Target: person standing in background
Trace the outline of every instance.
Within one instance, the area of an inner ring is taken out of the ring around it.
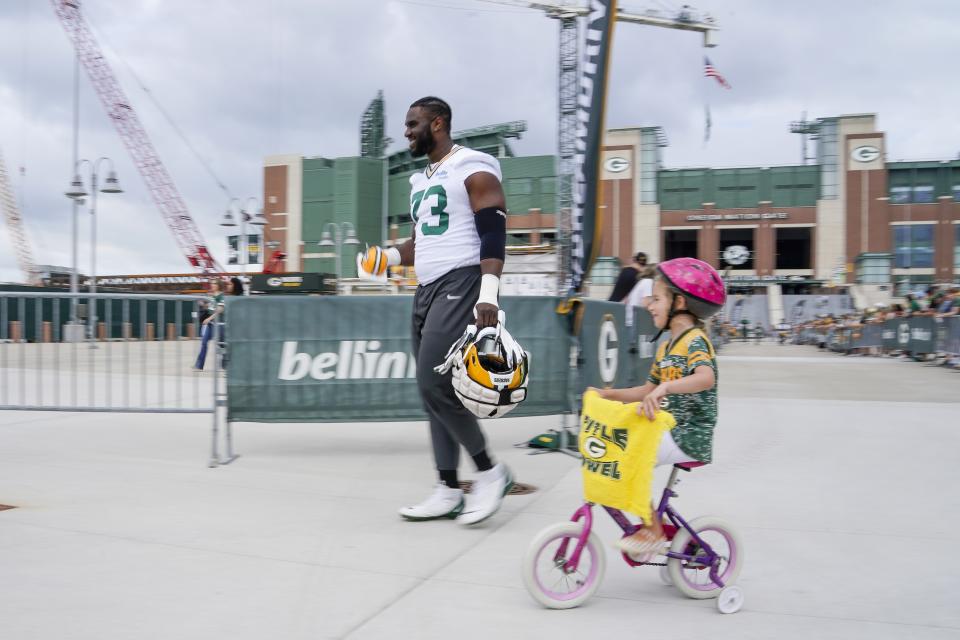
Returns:
[[[644,267],[640,270],[639,277],[635,285],[623,301],[626,306],[625,322],[627,326],[632,326],[636,307],[646,307],[652,294],[653,290],[654,278],[656,274],[656,265],[649,265]]]
[[[647,255],[642,252],[638,252],[633,258],[633,262],[622,269],[619,274],[613,290],[608,300],[615,302],[622,302],[636,285],[642,271],[647,265]]]
[[[224,296],[221,290],[219,279],[213,279],[210,283],[210,291],[208,297],[206,308],[208,313],[201,323],[201,348],[193,368],[194,371],[201,371],[204,369],[209,341],[211,340],[222,315],[225,307]]]

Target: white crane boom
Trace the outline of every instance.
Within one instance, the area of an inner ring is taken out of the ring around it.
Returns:
[[[2,152],[0,152],[0,206],[3,210],[17,261],[27,283],[33,285],[40,285],[40,279],[26,235],[21,213],[14,197]]]
[[[650,10],[642,14],[628,11],[618,8],[616,19],[623,22],[698,32],[704,33],[704,47],[711,47],[716,46],[712,39],[712,33],[720,28],[711,17],[705,16],[703,20],[697,20],[686,6],[673,17],[665,17],[658,11]],[[560,18],[581,17],[589,15],[590,11],[589,7],[576,4],[554,4],[538,2],[527,2],[523,0],[478,0],[484,2],[538,10],[542,11],[552,18]]]

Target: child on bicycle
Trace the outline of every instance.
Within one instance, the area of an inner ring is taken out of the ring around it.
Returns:
[[[714,348],[704,330],[703,322],[722,308],[726,298],[724,285],[718,273],[709,264],[693,258],[678,258],[661,263],[658,267],[652,295],[645,305],[659,331],[654,340],[665,330],[670,331],[670,339],[659,346],[646,385],[631,388],[596,390],[603,398],[627,403],[638,402],[637,413],[652,420],[659,409],[671,412],[677,425],[663,434],[656,457],[656,466],[696,461],[707,463],[711,462],[713,433],[717,417],[717,366]],[[635,533],[618,541],[616,547],[631,555],[652,555],[662,548],[665,541],[662,525],[652,506],[653,519]]]

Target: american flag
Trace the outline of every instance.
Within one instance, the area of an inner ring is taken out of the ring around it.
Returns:
[[[710,61],[708,57],[703,58],[705,62],[704,77],[714,77],[721,86],[727,89],[731,89],[731,87],[721,74],[716,70]]]

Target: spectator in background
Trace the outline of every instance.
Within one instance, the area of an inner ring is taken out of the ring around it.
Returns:
[[[647,255],[642,252],[638,252],[633,258],[633,262],[622,269],[619,274],[613,290],[608,300],[616,302],[622,302],[636,285],[642,271],[647,265]]]
[[[654,279],[656,272],[656,265],[648,265],[640,269],[639,278],[635,285],[624,300],[624,302],[627,306],[626,313],[626,322],[627,326],[632,326],[635,307],[646,307],[652,295]]]
[[[960,314],[960,287],[953,287],[944,295],[940,305],[937,310],[938,315],[942,317],[947,316],[951,316]]]
[[[245,287],[243,282],[241,278],[235,276],[230,279],[230,283],[228,293],[235,296],[241,296],[245,295]]]
[[[916,299],[915,294],[909,293],[905,296],[906,302],[906,307],[905,311],[909,314],[918,313],[921,309],[921,305]]]
[[[943,301],[938,309],[937,317],[943,317],[960,316],[960,287],[954,286],[946,292]],[[960,354],[954,353],[947,353],[942,365],[960,369]],[[953,350],[956,351],[955,345]]]
[[[924,300],[926,309],[933,310],[935,309],[935,305],[939,304],[939,299],[942,294],[940,293],[937,285],[930,285],[926,291],[926,295]]]
[[[207,312],[201,323],[201,348],[192,370],[200,372],[204,369],[208,346],[209,342],[213,337],[220,320],[217,319],[223,315],[225,306],[223,293],[222,293],[219,279],[213,279],[210,283],[210,291],[208,296],[206,308]]]

